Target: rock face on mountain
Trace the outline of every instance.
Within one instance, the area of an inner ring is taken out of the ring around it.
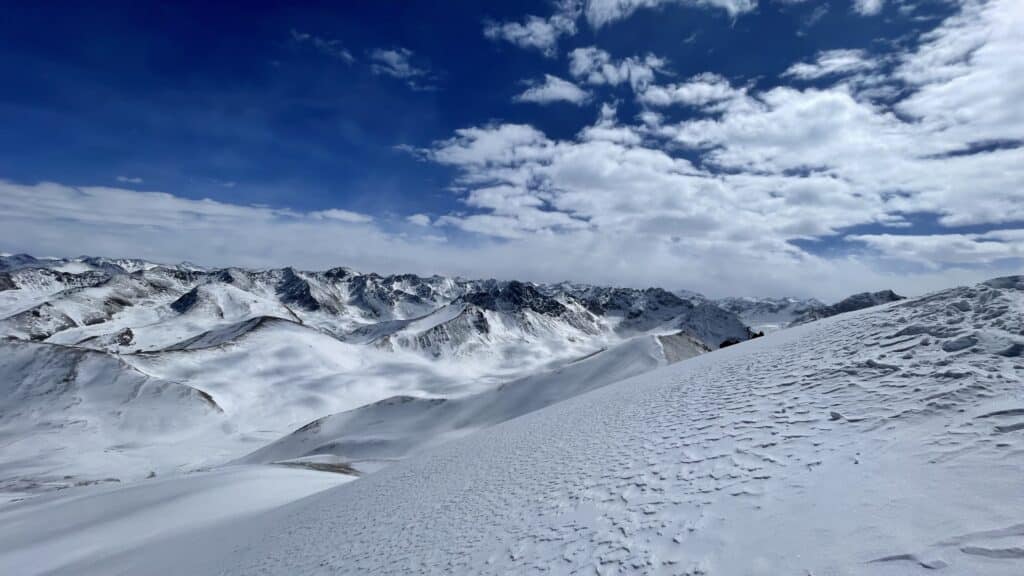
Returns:
[[[791,325],[796,325],[840,314],[905,299],[891,290],[882,290],[884,291],[859,293],[848,297],[833,305],[820,307],[812,307],[792,320]]]

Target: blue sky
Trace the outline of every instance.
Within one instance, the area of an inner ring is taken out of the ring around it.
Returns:
[[[1020,268],[1022,255],[1024,111],[1020,63],[1024,42],[1011,24],[1024,22],[1019,3],[1004,1],[589,0],[584,2],[249,3],[244,10],[214,3],[104,3],[98,6],[12,5],[0,25],[0,69],[9,88],[0,92],[0,200],[4,205],[2,250],[69,254],[88,251],[218,264],[328,266],[343,264],[378,270],[688,287],[714,293],[806,293],[827,297],[857,288],[899,287],[912,292]]]

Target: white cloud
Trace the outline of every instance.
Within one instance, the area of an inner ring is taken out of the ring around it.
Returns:
[[[600,115],[596,123],[583,129],[578,137],[583,141],[606,141],[629,145],[636,145],[641,143],[642,139],[641,131],[633,127],[625,126],[618,123],[615,106],[604,104],[601,109]]]
[[[582,14],[595,30],[613,22],[627,18],[641,8],[652,8],[664,5],[677,4],[693,7],[723,10],[732,17],[756,8],[757,0],[558,0],[551,16],[546,18],[534,15],[527,15],[522,22],[499,22],[488,20],[484,22],[484,36],[492,40],[508,42],[525,49],[537,50],[549,58],[557,55],[557,45],[561,38],[574,36],[578,31],[577,21]],[[696,37],[692,35],[685,41],[690,42]]]
[[[861,15],[869,16],[878,14],[882,9],[884,5],[884,0],[854,0],[854,11]]]
[[[120,175],[115,178],[117,182],[123,183],[134,184],[139,184],[143,183],[143,179],[139,177],[132,177]]]
[[[570,74],[577,79],[591,85],[609,85],[616,86],[627,82],[635,90],[641,90],[654,80],[655,73],[662,71],[666,64],[665,60],[652,55],[642,57],[630,57],[620,60],[613,60],[608,52],[592,46],[574,49],[570,54]]]
[[[911,95],[898,104],[899,111],[926,125],[928,132],[941,136],[947,152],[965,148],[966,144],[1002,140],[1024,140],[1024,57],[1024,4],[1017,0],[996,0],[991,2],[967,1],[959,13],[925,36],[919,49],[902,57],[896,76],[916,89]]]
[[[832,76],[868,71],[877,67],[877,62],[871,60],[863,50],[851,49],[838,49],[819,52],[814,62],[803,62],[794,64],[782,75],[803,80],[812,80]]]
[[[374,49],[369,52],[369,57],[371,61],[371,69],[375,74],[388,76],[399,79],[404,80],[409,87],[415,90],[431,90],[435,88],[428,68],[418,66],[413,63],[414,52],[405,48],[398,47],[390,49]]]
[[[431,226],[431,220],[429,216],[425,214],[418,213],[408,216],[405,221],[418,226]]]
[[[373,218],[367,215],[351,211],[340,209],[329,209],[327,210],[311,212],[310,216],[314,218],[321,218],[356,224],[373,222]]]
[[[705,107],[722,104],[731,101],[744,98],[746,94],[746,90],[734,88],[724,77],[711,73],[704,73],[693,77],[683,83],[663,85],[651,85],[640,91],[637,95],[638,101],[649,106],[663,107],[677,104],[698,107]]]
[[[753,10],[757,5],[757,0],[588,0],[585,10],[585,14],[588,21],[594,28],[600,28],[611,23],[628,17],[641,8],[653,8],[671,4],[678,4],[696,7],[703,7],[721,9],[734,17],[742,13]]]
[[[545,104],[563,101],[578,105],[582,104],[589,100],[591,94],[572,83],[547,73],[543,83],[535,83],[514,98],[515,101]]]
[[[916,262],[931,267],[938,267],[943,264],[981,265],[1004,259],[1024,258],[1024,230],[1012,229],[979,234],[896,235],[890,234],[849,236],[850,240],[864,243],[878,251],[887,258],[896,258]]]
[[[552,16],[547,19],[532,15],[528,15],[523,22],[500,22],[486,21],[484,27],[484,35],[491,40],[503,40],[511,43],[521,48],[538,50],[546,56],[553,57],[557,54],[557,42],[563,36],[572,36],[577,32],[576,21],[578,14],[578,7],[572,2],[563,2]]]
[[[188,260],[204,265],[285,266],[314,269],[345,265],[369,271],[513,278],[540,281],[578,280],[613,285],[687,287],[710,294],[813,295],[832,300],[856,291],[889,286],[905,294],[974,281],[1012,270],[945,269],[912,274],[886,271],[871,261],[854,257],[830,260],[810,255],[772,238],[755,218],[752,230],[744,230],[745,215],[719,203],[717,194],[728,188],[696,178],[686,187],[686,178],[700,176],[691,165],[656,152],[600,141],[565,147],[556,155],[565,157],[550,172],[557,180],[573,185],[564,198],[530,198],[512,185],[480,186],[471,201],[478,207],[494,207],[493,213],[445,216],[440,223],[485,235],[468,243],[449,241],[430,226],[423,235],[389,233],[373,222],[358,224],[297,212],[109,188],[80,188],[49,183],[27,186],[0,181],[0,244],[6,251],[45,254],[93,254],[142,257],[165,262]],[[450,158],[474,159],[477,167],[489,164],[485,157],[498,162],[534,157],[541,163],[555,159],[554,150],[532,154],[509,154],[492,148],[489,155],[479,147],[471,154],[449,154]],[[750,213],[771,208],[748,189],[737,198],[751,201]],[[473,131],[450,144],[473,148],[474,135],[486,140],[485,133]],[[490,131],[505,135],[500,139],[516,148],[524,143],[499,126]],[[602,185],[593,196],[582,190],[590,181]],[[603,214],[591,223],[581,216],[588,213]],[[733,219],[737,223],[722,230],[717,224]],[[544,148],[548,143],[535,140],[532,146]],[[634,182],[639,177],[655,178],[646,182]],[[605,171],[591,169],[604,164]]]
[[[336,40],[326,39],[319,36],[291,29],[290,34],[293,42],[300,44],[306,44],[323,54],[342,61],[347,64],[353,64],[356,58]]]

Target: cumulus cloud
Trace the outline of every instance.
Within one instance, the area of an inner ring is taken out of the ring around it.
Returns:
[[[579,9],[575,2],[562,2],[552,17],[546,18],[528,14],[523,22],[503,22],[485,21],[484,26],[484,36],[492,40],[500,40],[509,42],[521,48],[537,50],[546,56],[553,57],[557,54],[557,43],[561,37],[574,35],[577,31],[576,25]]]
[[[627,82],[634,90],[641,90],[654,80],[656,72],[661,72],[667,64],[665,60],[649,54],[643,57],[630,57],[620,60],[614,60],[608,52],[592,46],[574,49],[570,54],[569,72],[573,77],[590,85],[607,85],[616,86]]]
[[[582,104],[589,100],[590,94],[573,83],[546,73],[543,83],[534,83],[523,92],[515,96],[514,100],[520,102],[528,102],[542,104],[547,104],[555,102],[567,102],[578,105]]]
[[[746,90],[733,87],[728,80],[719,75],[711,73],[704,73],[693,77],[682,83],[663,85],[650,85],[641,90],[637,95],[638,101],[649,106],[660,107],[675,105],[682,105],[698,107],[712,107],[741,99],[746,96]]]

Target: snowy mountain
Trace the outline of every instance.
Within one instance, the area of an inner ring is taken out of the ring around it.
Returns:
[[[720,307],[735,314],[748,326],[756,332],[769,332],[790,326],[795,319],[803,317],[811,311],[826,308],[825,304],[815,299],[777,298],[731,297],[718,300],[714,302]]]
[[[544,375],[459,398],[426,400],[401,396],[311,422],[243,459],[251,464],[123,487],[101,486],[36,498],[0,509],[0,573],[100,574],[153,572],[190,574],[621,573],[680,574],[1020,574],[1024,564],[1024,499],[1019,478],[1024,465],[1024,407],[1020,395],[1024,367],[1024,277],[1008,277],[822,319],[668,365],[667,350],[696,350],[692,338],[672,344],[643,335]],[[336,487],[313,483],[307,468],[345,470],[363,459],[403,458]],[[644,354],[658,368],[618,381],[596,381]],[[279,469],[256,463],[281,461],[290,465]]]
[[[876,292],[865,292],[852,295],[830,306],[818,307],[811,307],[793,319],[791,325],[796,325],[844,313],[879,305],[904,299],[904,297],[896,294],[890,289]]]
[[[734,297],[717,300],[715,304],[719,307],[735,314],[755,332],[768,332],[836,315],[904,299],[890,290],[854,294],[833,305],[827,305],[817,299],[779,298]]]
[[[0,494],[14,494],[63,488],[69,484],[81,485],[141,478],[150,473],[172,471],[179,460],[170,445],[194,439],[201,427],[218,423],[223,412],[209,394],[183,384],[153,377],[138,370],[111,354],[87,349],[6,339],[0,342],[0,433],[5,442],[0,468]],[[145,450],[133,450],[132,444],[145,446]],[[128,476],[119,473],[123,470],[135,471]]]
[[[736,316],[705,301],[690,301],[656,288],[643,290],[567,284],[541,285],[524,282],[362,273],[346,268],[307,272],[292,268],[253,270],[239,268],[205,269],[185,264],[169,266],[139,260],[84,257],[67,259],[3,256],[0,289],[0,335],[18,343],[38,343],[36,350],[59,350],[65,356],[88,352],[113,362],[109,373],[135,374],[205,394],[219,409],[189,422],[189,433],[142,437],[119,425],[111,410],[98,410],[87,420],[101,429],[103,441],[83,448],[78,455],[54,450],[54,461],[41,468],[9,450],[0,459],[12,499],[45,490],[110,479],[128,482],[150,475],[187,472],[240,458],[310,422],[396,396],[431,402],[441,399],[455,406],[468,397],[466,414],[481,410],[488,392],[520,381],[546,383],[513,386],[538,397],[531,410],[546,404],[541,398],[560,399],[677,359],[749,338],[750,332]],[[36,446],[42,436],[50,446],[76,446],[78,429],[72,426],[37,427],[27,412],[16,413],[10,438],[24,446]],[[40,362],[33,379],[63,381],[69,372],[55,363]],[[473,417],[461,424],[444,422],[463,432],[494,424],[501,419]],[[28,386],[29,373],[22,370],[4,374],[16,390]],[[586,383],[566,384],[570,374],[588,374]],[[169,402],[165,411],[171,415],[179,409]],[[424,432],[418,443],[432,439]]]

